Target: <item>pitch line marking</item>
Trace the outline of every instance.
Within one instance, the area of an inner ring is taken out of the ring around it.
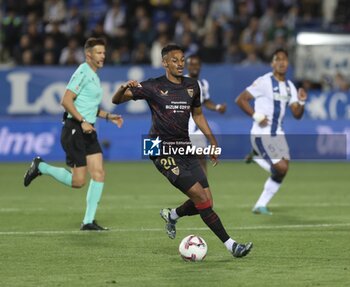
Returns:
[[[310,204],[299,204],[295,205],[281,204],[271,204],[271,207],[278,207],[299,208],[304,207],[313,208],[317,208],[340,207],[349,207],[350,205],[349,203],[312,203]],[[0,213],[33,212],[45,212],[50,209],[44,208],[0,208]],[[142,205],[144,206],[137,207],[137,209],[158,209],[160,205]],[[251,208],[251,205],[245,204],[240,204],[236,205],[232,205],[233,208]],[[135,205],[123,205],[117,207],[120,209],[135,209]],[[69,207],[68,206],[67,210],[81,210],[81,208]],[[115,207],[110,207],[106,206],[108,207],[104,207],[104,210],[115,210]],[[224,207],[220,204],[216,205],[220,207]]]
[[[225,228],[228,230],[266,230],[291,229],[314,228],[321,228],[344,227],[350,227],[350,223],[338,223],[333,224],[316,224],[294,225],[282,225],[268,226],[264,225],[258,226],[247,226],[232,228]],[[41,230],[43,231],[0,231],[0,236],[3,235],[43,235],[76,234],[90,234],[90,232],[82,231],[78,230],[66,231],[47,231]],[[94,232],[92,233],[106,234],[110,233],[127,232],[163,232],[165,228],[140,228],[122,229],[112,229],[107,232]],[[194,227],[192,228],[177,228],[177,230],[182,231],[205,231],[210,229],[204,227],[202,228]]]

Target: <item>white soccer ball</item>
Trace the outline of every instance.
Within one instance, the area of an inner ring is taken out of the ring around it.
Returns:
[[[182,240],[179,246],[179,251],[182,258],[186,261],[202,261],[205,257],[207,253],[207,245],[203,238],[199,236],[193,235],[189,235]]]

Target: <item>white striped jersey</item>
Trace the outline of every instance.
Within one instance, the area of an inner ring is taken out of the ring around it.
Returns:
[[[201,104],[205,103],[203,102],[210,99],[209,88],[209,84],[207,80],[205,79],[199,79],[201,80],[197,80],[200,88],[200,96]],[[197,127],[191,115],[189,121],[189,133],[191,134],[195,132],[200,132],[200,131]]]
[[[277,81],[272,72],[270,72],[260,77],[253,82],[253,84],[246,89],[255,99],[254,106],[255,112],[266,115],[268,120],[268,125],[264,127],[260,127],[258,123],[254,122],[251,130],[251,134],[268,134],[273,135],[280,134],[284,134],[282,124],[287,105],[290,105],[298,101],[297,91],[294,85],[290,80],[282,81]]]

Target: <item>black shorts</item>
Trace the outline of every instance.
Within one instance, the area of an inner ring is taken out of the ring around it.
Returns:
[[[157,157],[150,157],[157,168],[170,182],[173,185],[184,193],[186,193],[194,184],[198,182],[205,188],[209,187],[206,175],[203,170],[197,157],[193,156],[161,156]]]
[[[66,154],[66,164],[71,167],[81,167],[87,165],[86,156],[91,154],[102,153],[101,147],[98,141],[96,131],[89,134],[84,134],[81,127],[80,123],[74,120],[70,119],[66,119],[64,125],[62,129],[61,138],[61,144]]]

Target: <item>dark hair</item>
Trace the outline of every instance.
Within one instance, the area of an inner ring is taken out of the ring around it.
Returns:
[[[173,51],[178,50],[182,51],[184,54],[184,52],[183,48],[175,44],[169,44],[167,45],[162,49],[161,54],[162,57],[166,56],[169,52]]]
[[[277,48],[272,54],[271,60],[272,59],[273,61],[273,59],[277,54],[281,52],[285,54],[287,57],[288,59],[288,51],[286,49],[282,48]]]
[[[95,46],[99,45],[106,46],[106,42],[104,38],[97,38],[91,37],[90,39],[89,37],[85,43],[84,47],[85,51],[87,49],[93,48]]]

